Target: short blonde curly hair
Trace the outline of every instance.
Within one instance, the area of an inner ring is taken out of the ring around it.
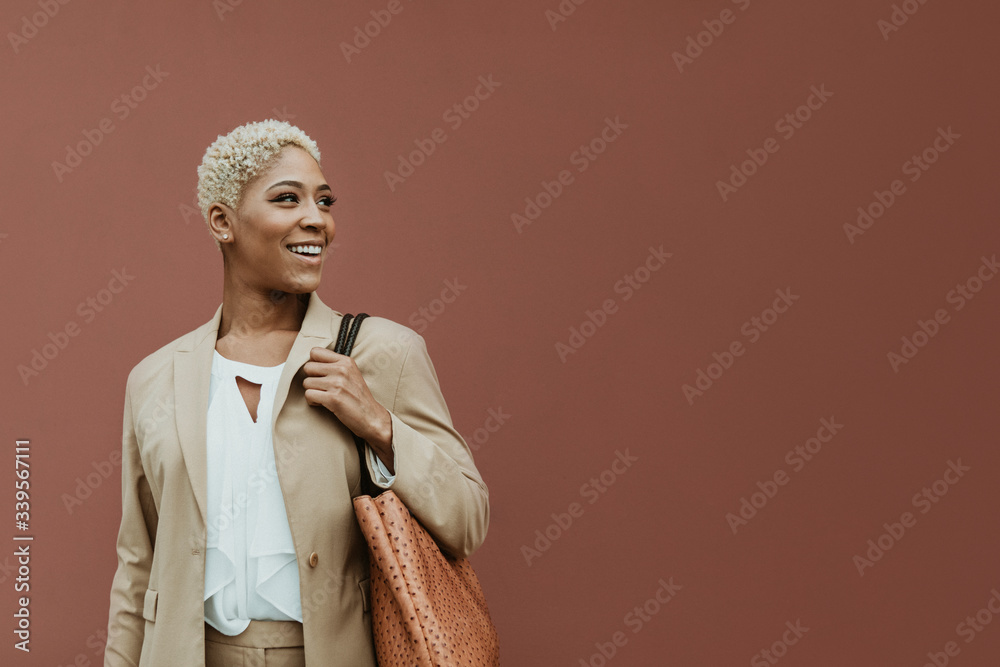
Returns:
[[[320,164],[320,152],[316,143],[299,128],[283,121],[268,119],[238,126],[226,135],[220,135],[207,149],[197,170],[198,176],[197,196],[199,205],[210,234],[208,211],[213,202],[222,202],[235,210],[239,208],[246,185],[262,172],[279,152],[287,145],[295,145],[306,151]],[[221,253],[221,243],[212,237]]]

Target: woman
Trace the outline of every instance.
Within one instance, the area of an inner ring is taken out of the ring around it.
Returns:
[[[423,338],[408,327],[378,316],[366,318],[350,357],[332,352],[343,314],[327,307],[317,295],[326,250],[334,237],[333,193],[323,177],[317,145],[296,126],[270,120],[238,127],[209,146],[199,169],[199,203],[224,261],[223,299],[213,319],[143,359],[128,375],[124,413],[122,472],[122,519],[117,543],[118,567],[113,581],[105,665],[150,667],[248,664],[374,667],[367,550],[350,502],[360,491],[359,461],[352,432],[366,441],[367,469],[377,486],[391,488],[447,552],[459,557],[471,555],[484,541],[489,521],[488,492],[465,441],[454,428]]]

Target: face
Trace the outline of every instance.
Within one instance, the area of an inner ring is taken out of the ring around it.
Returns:
[[[249,288],[268,293],[274,290],[297,294],[310,293],[318,288],[326,252],[334,235],[334,222],[330,208],[336,199],[317,163],[306,151],[296,146],[285,146],[266,169],[247,184],[238,211],[220,203],[214,205],[209,214],[213,233],[222,244],[226,271],[239,283]],[[229,239],[221,238],[228,232]]]

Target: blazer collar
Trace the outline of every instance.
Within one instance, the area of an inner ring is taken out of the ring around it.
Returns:
[[[208,403],[212,364],[222,312],[221,304],[212,319],[185,337],[174,353],[174,392],[175,416],[182,453],[203,522],[207,525],[207,453],[206,436]],[[273,432],[276,419],[288,393],[292,379],[309,358],[311,347],[329,347],[334,341],[342,314],[324,305],[316,292],[311,292],[305,315],[281,373],[274,401],[271,427]]]

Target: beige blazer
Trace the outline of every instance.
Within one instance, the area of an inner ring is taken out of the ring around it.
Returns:
[[[204,596],[206,529],[206,422],[211,368],[222,308],[221,304],[211,320],[156,351],[137,364],[128,376],[124,409],[122,472],[122,517],[117,542],[118,567],[112,583],[105,666],[168,667],[204,667]],[[302,368],[313,346],[326,347],[335,341],[343,314],[326,306],[314,292],[280,378],[272,416],[276,465],[298,561],[307,665],[374,667],[367,549],[350,500],[360,493],[359,460],[351,432],[325,407],[308,405],[304,397]],[[468,557],[484,542],[489,522],[488,490],[475,466],[470,449],[453,424],[423,337],[402,324],[376,316],[365,319],[351,354],[376,400],[391,412],[396,478],[391,488],[448,553]]]

